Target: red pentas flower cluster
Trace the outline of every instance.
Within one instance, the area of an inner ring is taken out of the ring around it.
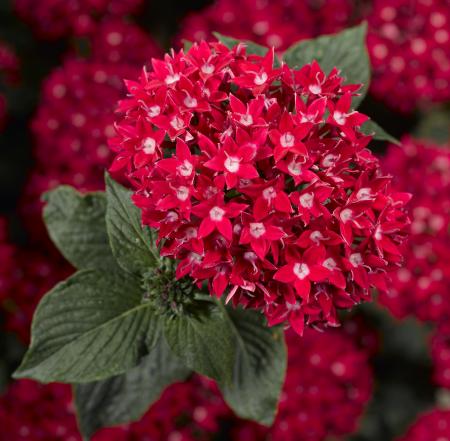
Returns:
[[[450,20],[450,6],[448,0],[422,0],[412,2],[408,0],[374,0],[373,10],[368,17],[370,29],[368,43],[373,69],[373,80],[371,84],[371,93],[396,109],[407,112],[426,102],[444,102],[450,100],[450,34],[449,30]]]
[[[331,438],[340,438],[355,431],[360,417],[371,396],[372,390],[372,374],[369,364],[367,351],[357,348],[352,338],[339,331],[331,331],[320,333],[308,330],[300,341],[294,334],[288,334],[289,361],[286,379],[276,420],[271,429],[264,428],[253,423],[240,421],[233,430],[232,439],[236,441],[295,441],[299,440],[320,441]]]
[[[390,192],[390,179],[381,173],[378,161],[366,147],[372,138],[361,133],[359,127],[369,118],[351,109],[351,99],[360,86],[345,85],[336,68],[327,77],[315,62],[296,71],[285,65],[274,67],[274,51],[270,49],[265,57],[246,54],[243,44],[228,50],[223,44],[202,42],[193,46],[185,55],[182,51],[165,56],[164,60],[153,59],[151,72],[144,69],[139,81],[126,81],[130,97],[120,102],[116,137],[110,141],[116,156],[110,171],[127,177],[135,190],[134,201],[142,210],[144,223],[158,230],[162,255],[179,259],[177,277],[188,275],[198,282],[208,281],[210,292],[217,297],[226,292],[227,300],[263,310],[272,325],[287,320],[301,334],[305,323],[337,325],[336,308],[347,308],[370,298],[370,286],[385,289],[385,272],[401,262],[399,247],[407,221],[403,208],[410,195]]]
[[[95,29],[97,19],[104,17],[121,17],[128,14],[136,12],[142,4],[144,0],[41,0],[37,8],[34,0],[14,0],[14,6],[21,19],[30,24],[36,34],[42,38],[49,39],[54,39],[69,35],[84,35],[90,33]]]
[[[165,390],[161,397],[148,411],[140,421],[125,426],[102,430],[93,437],[93,441],[132,441],[136,440],[199,441],[212,441],[219,430],[219,425],[223,418],[230,418],[231,414],[221,397],[216,387],[208,380],[195,377],[185,383],[176,383]],[[33,381],[21,380],[12,383],[6,393],[0,399],[0,423],[2,439],[10,441],[82,441],[78,431],[70,386],[59,384],[41,385]]]
[[[445,410],[435,409],[421,415],[411,427],[405,435],[397,439],[397,441],[447,441],[450,431],[450,410]]]
[[[0,42],[0,82],[5,82],[8,86],[17,82],[19,75],[19,61],[15,53],[11,47],[7,44],[1,41]],[[4,126],[7,113],[7,101],[5,96],[0,92],[0,130],[2,130]]]
[[[261,44],[265,46],[273,46],[277,50],[284,50],[298,40],[339,31],[353,22],[354,14],[354,3],[347,0],[332,0],[327,2],[282,0],[277,2],[266,0],[216,0],[212,5],[198,12],[189,14],[181,24],[181,30],[178,40],[200,41],[211,38],[213,32],[218,32],[240,39],[247,39]]]
[[[7,391],[0,399],[0,423],[2,439],[14,441],[82,441],[77,428],[74,408],[71,402],[71,389],[69,385],[52,384],[46,385],[41,385],[35,382],[27,380],[21,380],[12,383]]]
[[[441,321],[450,317],[450,271],[448,263],[450,258],[450,202],[447,197],[450,193],[450,150],[425,142],[406,137],[403,141],[402,147],[390,146],[387,154],[383,161],[384,168],[395,176],[394,184],[397,189],[414,193],[411,209],[412,220],[410,239],[402,251],[405,258],[405,266],[392,274],[392,279],[387,292],[381,294],[380,299],[381,303],[389,308],[394,315],[401,318],[411,313],[422,320]]]
[[[6,230],[6,223],[0,218],[0,312],[2,312],[2,328],[16,334],[23,343],[28,343],[32,317],[37,304],[44,294],[51,289],[54,285],[68,276],[71,271],[69,265],[64,263],[60,257],[50,256],[46,253],[22,248],[11,243]]]
[[[433,381],[439,386],[450,389],[450,324],[446,321],[441,323],[434,332],[431,342],[431,352],[433,363],[434,372],[433,373]]]

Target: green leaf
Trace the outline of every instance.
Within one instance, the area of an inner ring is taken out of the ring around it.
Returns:
[[[367,135],[373,135],[373,140],[386,141],[399,145],[401,144],[396,138],[389,134],[376,123],[371,120],[369,120],[361,126],[361,132]]]
[[[150,405],[157,400],[165,388],[174,382],[186,379],[190,375],[190,370],[180,364],[179,360],[172,354],[162,335],[156,345],[140,364],[126,373],[103,381],[78,385],[74,385],[75,401],[80,429],[83,435],[88,439],[99,429],[139,420],[147,410]]]
[[[116,182],[108,175],[106,175],[106,188],[107,200],[106,223],[112,251],[117,261],[122,268],[132,273],[140,274],[157,265],[159,261],[159,253],[155,246],[155,239],[150,229],[142,225],[140,211],[133,203],[131,199],[131,192]]]
[[[354,97],[353,102],[355,107],[360,104],[367,92],[370,80],[370,62],[365,42],[367,30],[367,23],[362,23],[361,25],[347,29],[339,33],[332,35],[327,35],[312,39],[300,41],[286,50],[283,57],[284,61],[292,68],[299,68],[316,60],[320,65],[324,72],[328,74],[334,67],[338,68],[346,79],[346,84],[364,84],[359,97]]]
[[[268,48],[264,46],[258,44],[247,40],[244,41],[223,35],[217,32],[213,32],[213,35],[223,44],[230,49],[234,48],[234,47],[240,43],[244,43],[246,47],[246,54],[252,54],[262,56],[266,55]],[[281,64],[277,56],[275,56],[274,62],[274,66],[279,67]]]
[[[426,113],[422,114],[418,124],[414,131],[414,136],[417,138],[423,139],[444,145],[448,143],[450,139],[450,108],[436,108],[434,105],[432,109],[427,109]]]
[[[181,359],[184,364],[193,370],[223,383],[227,384],[231,381],[236,351],[233,331],[228,319],[216,305],[207,301],[198,301],[195,311],[186,311],[182,314],[168,317],[165,324],[165,335],[168,343],[173,352]]]
[[[278,403],[285,376],[287,361],[287,354],[282,327],[268,327],[263,315],[257,311],[231,308],[226,308],[235,333],[237,349],[232,385],[220,386],[225,400],[238,416],[256,421],[267,426],[272,425],[275,417]]]
[[[43,214],[50,237],[57,247],[68,261],[78,269],[93,268],[110,268],[116,265],[115,261],[110,248],[106,228],[105,218],[106,208],[106,198],[104,193],[99,192],[82,195],[70,186],[61,186],[54,190],[46,193],[45,198],[47,202]]]
[[[138,281],[133,277],[121,271],[82,270],[58,285],[41,300],[33,319],[31,345],[21,365],[15,374],[15,378],[31,378],[43,382],[55,382],[82,383],[100,380],[122,373],[138,364],[154,345],[159,334],[159,321],[149,303],[142,301],[143,294]]]

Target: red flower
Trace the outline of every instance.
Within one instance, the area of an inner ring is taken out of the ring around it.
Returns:
[[[359,128],[366,117],[350,109],[351,98],[359,85],[344,85],[336,69],[326,76],[316,62],[294,70],[285,65],[275,69],[272,50],[264,56],[247,55],[242,43],[230,50],[221,43],[204,43],[192,45],[188,52],[173,52],[162,60],[153,60],[154,72],[144,69],[138,82],[127,81],[128,97],[120,103],[116,137],[110,142],[117,158],[111,167],[129,181],[135,192],[133,199],[142,210],[142,222],[158,230],[162,254],[179,260],[177,277],[191,276],[197,284],[207,280],[211,294],[219,296],[225,293],[229,302],[263,310],[270,324],[288,321],[300,334],[306,324],[337,326],[337,309],[350,307],[370,298],[370,287],[385,288],[385,272],[399,265],[399,253],[395,251],[403,239],[408,221],[404,211],[408,197],[390,190],[390,178],[382,175],[377,160],[366,147],[370,140]],[[152,158],[141,158],[146,147]],[[324,119],[326,108],[332,113]]]

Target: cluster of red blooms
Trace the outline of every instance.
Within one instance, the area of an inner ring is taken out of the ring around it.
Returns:
[[[433,379],[436,385],[450,390],[450,325],[448,321],[444,321],[436,328],[431,341],[431,352],[433,363],[434,372],[433,373]]]
[[[4,42],[0,41],[0,81],[5,83],[9,85],[13,84],[17,81],[18,77],[19,65],[19,61],[15,53],[11,47]],[[0,95],[0,131],[2,130],[6,118],[7,112],[7,104],[6,99],[1,92]]]
[[[97,21],[104,17],[119,17],[136,12],[142,4],[144,0],[39,0],[39,7],[36,7],[35,0],[14,0],[14,7],[21,19],[28,23],[39,37],[47,39],[55,39],[69,35],[85,35],[94,31],[97,25]]]
[[[154,404],[139,422],[122,427],[103,430],[93,437],[93,441],[127,441],[140,440],[195,441],[212,441],[219,430],[221,419],[230,416],[230,412],[215,387],[207,380],[195,377],[187,382],[174,384],[164,392],[158,402]],[[32,381],[22,380],[14,382],[0,399],[0,423],[2,439],[10,441],[81,441],[76,422],[75,411],[72,401],[70,386],[59,384],[41,385]]]
[[[28,343],[32,317],[37,304],[43,295],[57,283],[69,275],[71,269],[60,259],[51,257],[46,253],[21,248],[10,243],[6,230],[6,223],[0,218],[0,311],[5,312],[2,325],[5,329],[15,333],[24,343]]]
[[[345,0],[321,1],[300,1],[286,0],[274,2],[267,0],[216,0],[214,4],[199,12],[191,14],[183,21],[179,38],[194,41],[210,38],[213,30],[241,39],[247,39],[282,51],[298,40],[314,37],[321,34],[333,33],[357,23],[362,18],[368,19],[369,25],[368,46],[373,68],[373,79],[370,89],[374,95],[396,109],[407,112],[426,102],[446,102],[450,97],[450,58],[448,49],[449,43],[450,5],[448,0],[421,0],[413,2],[409,0],[376,0],[359,4]]]
[[[404,137],[402,147],[390,146],[383,164],[384,168],[395,176],[394,187],[411,192],[414,196],[410,210],[412,217],[410,237],[402,251],[405,258],[405,266],[393,274],[388,291],[380,296],[381,303],[389,308],[395,316],[401,318],[411,314],[421,319],[437,322],[450,318],[450,269],[448,264],[450,256],[450,202],[447,197],[450,193],[450,150]]]
[[[375,0],[372,12],[369,16],[370,32],[368,38],[368,43],[373,69],[372,93],[393,107],[402,111],[410,111],[422,102],[444,102],[450,99],[450,31],[450,4],[448,0],[421,0],[412,2],[408,0]]]
[[[327,77],[316,62],[294,71],[286,65],[274,69],[274,53],[272,49],[263,57],[246,54],[245,46],[239,45],[230,50],[221,43],[193,45],[186,55],[181,51],[152,62],[152,72],[144,69],[139,81],[127,81],[129,97],[119,103],[120,119],[117,124],[117,137],[109,142],[116,155],[110,171],[126,176],[135,189],[134,202],[142,210],[144,223],[158,230],[162,243],[161,254],[178,259],[177,277],[189,275],[198,282],[208,281],[211,294],[219,297],[227,290],[228,301],[263,310],[272,325],[287,320],[300,335],[305,324],[337,325],[336,308],[348,308],[370,298],[370,286],[385,290],[385,272],[401,262],[398,244],[402,242],[407,224],[404,207],[410,195],[390,191],[390,179],[380,172],[378,161],[366,147],[372,138],[361,133],[358,127],[369,118],[351,109],[351,99],[360,86],[343,84],[336,68]]]
[[[238,422],[231,438],[236,441],[295,441],[299,440],[320,441],[330,438],[340,438],[355,431],[359,418],[371,396],[372,388],[372,375],[368,361],[368,352],[364,349],[359,349],[351,338],[340,331],[328,331],[324,333],[308,330],[300,340],[293,334],[288,335],[289,359],[287,375],[276,420],[272,429],[267,429],[250,422]]]
[[[123,78],[136,75],[140,66],[150,57],[159,54],[159,49],[150,37],[134,25],[118,21],[109,21],[98,27],[96,34],[92,38],[92,56],[88,59],[69,58],[44,81],[40,103],[37,113],[32,122],[32,129],[34,140],[34,155],[36,164],[25,191],[21,208],[26,223],[35,237],[44,236],[40,220],[41,208],[40,196],[43,192],[62,184],[71,185],[82,191],[98,190],[103,187],[104,168],[110,163],[111,155],[106,140],[115,133],[113,128],[114,118],[113,113],[116,103],[124,94]]]
[[[277,50],[283,50],[299,40],[336,32],[348,26],[352,23],[354,15],[354,2],[347,0],[318,1],[314,0],[303,1],[285,0],[278,1],[262,0],[216,0],[212,5],[197,13],[191,13],[183,22],[178,40],[198,41],[210,39],[214,31],[240,39],[253,41],[265,46],[273,47]]]
[[[450,410],[445,410],[435,409],[433,410],[421,415],[411,427],[405,435],[397,439],[397,441],[446,441],[449,439],[450,429]]]

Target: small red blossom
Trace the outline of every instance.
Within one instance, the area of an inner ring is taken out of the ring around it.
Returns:
[[[370,288],[385,289],[386,272],[400,264],[398,246],[403,240],[408,221],[404,208],[408,197],[391,191],[390,178],[381,172],[378,161],[366,147],[371,138],[361,133],[360,127],[367,117],[350,109],[351,100],[359,85],[345,85],[336,68],[326,75],[317,62],[293,70],[284,64],[279,68],[274,67],[274,52],[270,49],[265,56],[248,55],[242,43],[230,50],[219,42],[194,44],[188,51],[171,52],[161,60],[152,60],[153,70],[144,69],[138,81],[127,81],[128,97],[119,104],[116,135],[109,143],[116,156],[111,169],[130,183],[134,191],[133,200],[142,211],[143,223],[157,229],[162,255],[178,259],[177,277],[190,276],[195,283],[207,282],[212,296],[226,295],[227,301],[262,310],[271,324],[287,322],[300,334],[306,325],[337,326],[337,308],[346,308],[370,299]]]

